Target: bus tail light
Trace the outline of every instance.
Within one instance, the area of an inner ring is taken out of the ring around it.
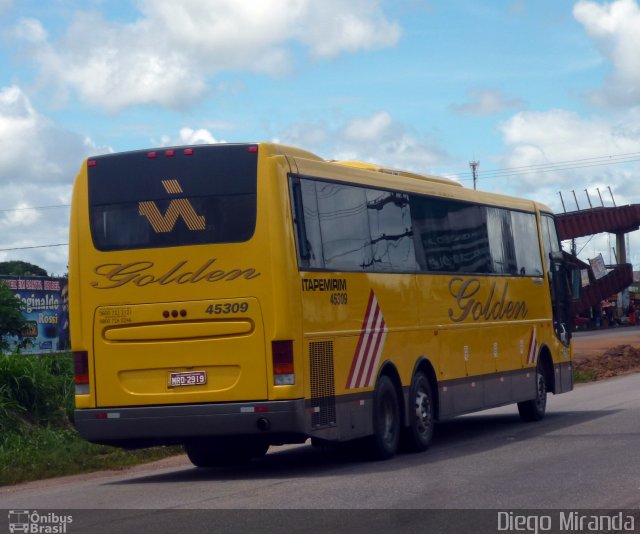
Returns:
[[[74,372],[75,394],[89,394],[89,376],[88,355],[88,351],[73,351]]]
[[[291,385],[295,384],[294,364],[293,353],[293,340],[283,340],[281,341],[272,341],[273,372],[275,385]]]

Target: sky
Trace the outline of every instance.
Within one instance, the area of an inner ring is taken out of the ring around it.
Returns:
[[[84,159],[96,154],[196,143],[276,141],[304,148],[326,159],[355,159],[415,172],[447,176],[473,188],[469,162],[479,161],[477,189],[535,199],[559,212],[603,205],[640,203],[640,5],[637,0],[393,0],[51,0],[0,0],[0,261],[19,260],[35,263],[56,276],[67,272],[69,206],[73,181]],[[615,238],[604,235],[576,240],[581,259],[603,254],[606,263],[616,263],[611,251]],[[629,236],[629,261],[640,271],[640,231]]]

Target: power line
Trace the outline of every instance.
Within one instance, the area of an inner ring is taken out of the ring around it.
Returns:
[[[16,208],[4,209],[0,209],[0,212],[11,212],[15,211],[36,210],[46,209],[59,208],[66,208],[70,207],[70,204],[67,204],[63,205],[50,205],[44,206],[26,207]]]
[[[9,248],[0,248],[0,252],[9,251],[22,250],[53,247],[64,246],[68,246],[68,243],[59,243],[57,244],[40,245],[34,246],[19,247]]]
[[[640,152],[633,152],[631,153],[617,154],[569,160],[553,163],[545,163],[513,167],[491,169],[483,172],[482,179],[505,177],[542,172],[562,171],[616,164],[632,163],[640,161]],[[473,173],[467,171],[457,173],[448,173],[444,176],[468,176]],[[474,179],[470,177],[468,178],[461,178],[461,180],[470,181]]]
[[[493,173],[504,173],[502,172],[524,169],[531,169],[560,166],[567,166],[576,163],[581,164],[587,162],[592,162],[595,160],[615,160],[624,162],[625,159],[635,158],[631,160],[634,161],[640,156],[640,152],[629,153],[583,158],[572,160],[567,160],[553,163],[553,162],[544,163],[498,169],[491,170],[486,172]],[[601,161],[597,164],[612,163],[612,161]]]

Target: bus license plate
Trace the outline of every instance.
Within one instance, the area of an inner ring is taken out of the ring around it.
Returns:
[[[192,386],[203,385],[207,383],[206,371],[192,371],[188,372],[173,372],[169,373],[169,387]]]

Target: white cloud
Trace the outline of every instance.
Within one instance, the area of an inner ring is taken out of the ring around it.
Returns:
[[[39,221],[41,217],[40,212],[34,209],[25,202],[23,201],[10,211],[6,212],[6,219],[0,223],[5,222],[9,226],[14,226],[27,227],[33,225]]]
[[[38,20],[31,18],[24,18],[19,20],[14,33],[15,37],[30,43],[44,43],[47,38],[47,33],[40,22]]]
[[[356,0],[349,2],[334,0],[315,2],[311,0],[266,0],[259,2],[240,2],[233,0],[139,0],[140,17],[132,23],[115,23],[104,19],[99,13],[77,13],[63,38],[55,42],[45,41],[34,20],[23,21],[16,32],[29,42],[39,41],[40,45],[34,53],[45,82],[58,86],[62,92],[73,91],[86,103],[115,112],[131,105],[153,104],[182,109],[205,94],[208,77],[222,71],[243,70],[281,75],[292,67],[294,50],[301,46],[314,58],[323,58],[394,45],[400,37],[400,27],[385,17],[377,0]]]
[[[345,141],[357,143],[376,141],[385,136],[388,131],[393,127],[393,123],[391,115],[387,112],[380,112],[366,118],[356,118],[350,121],[343,130],[343,134]]]
[[[95,146],[89,139],[63,129],[44,117],[35,110],[28,97],[19,86],[0,87],[0,213],[0,249],[19,248],[64,243],[68,242],[68,208],[73,180],[83,159],[91,154],[109,151]],[[0,261],[11,259],[22,259],[39,265],[48,270],[61,274],[66,271],[67,259],[67,247],[51,247],[9,251],[0,250]],[[38,206],[62,206],[57,208],[33,209]]]
[[[337,0],[319,2],[308,2],[302,25],[294,33],[295,37],[310,48],[312,55],[319,58],[335,56],[343,52],[356,52],[362,50],[376,49],[395,45],[401,35],[399,24],[388,21],[379,9],[377,1],[361,0],[352,0],[348,3]]]
[[[0,183],[32,183],[37,182],[43,184],[71,183],[83,158],[97,151],[105,151],[94,146],[91,140],[57,126],[34,109],[28,96],[17,86],[0,88],[0,155]]]
[[[195,129],[185,127],[180,129],[178,136],[174,137],[165,135],[161,137],[160,146],[177,146],[186,145],[223,143],[227,141],[216,139],[208,129],[203,128]]]
[[[293,125],[281,138],[282,142],[310,150],[327,159],[344,160],[359,160],[383,166],[421,173],[428,173],[437,165],[444,163],[447,157],[443,150],[427,137],[419,135],[406,125],[394,120],[389,112],[383,111],[365,117],[358,117],[338,126],[332,127],[319,123]]]
[[[613,72],[605,83],[602,92],[596,95],[597,101],[611,105],[623,106],[640,104],[640,7],[636,0],[616,0],[610,3],[601,4],[590,0],[580,0],[575,5],[573,11],[574,16],[585,28],[589,36],[594,39],[602,52],[613,65]]]
[[[418,134],[410,127],[393,119],[389,112],[380,112],[364,119],[353,119],[342,130],[336,150],[338,159],[348,159],[352,155],[359,159],[390,167],[421,173],[428,173],[434,166],[444,163],[447,158],[445,152],[426,136]]]
[[[640,182],[636,179],[640,172],[640,129],[637,125],[640,115],[640,107],[628,111],[623,117],[610,121],[598,118],[586,119],[566,110],[553,110],[546,112],[522,112],[502,124],[501,129],[508,151],[500,167],[513,170],[513,175],[507,179],[509,186],[515,193],[547,203],[556,209],[561,210],[558,191],[562,191],[571,209],[576,209],[571,190],[576,190],[581,209],[589,206],[583,189],[588,188],[593,200],[598,186],[602,192],[609,186],[613,189],[618,203],[623,203],[629,198],[637,198],[640,193]]]
[[[476,115],[483,116],[494,115],[509,109],[520,107],[524,105],[523,100],[516,98],[511,98],[506,96],[501,92],[497,90],[487,89],[472,89],[467,92],[468,100],[465,104],[451,104],[450,109],[455,113],[465,115]]]
[[[3,210],[0,214],[0,261],[19,260],[26,261],[40,266],[50,272],[63,275],[66,271],[68,252],[68,246],[42,246],[64,244],[68,243],[68,234],[70,184],[50,185],[20,183],[18,184],[0,184],[0,204]],[[35,209],[43,206],[58,206],[56,207]]]

